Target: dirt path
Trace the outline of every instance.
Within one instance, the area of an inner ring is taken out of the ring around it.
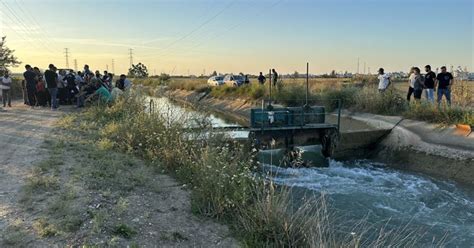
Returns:
[[[47,109],[30,109],[16,102],[13,108],[0,112],[0,247],[57,247],[84,245],[114,246],[123,247],[138,245],[144,247],[238,247],[237,243],[230,235],[227,227],[193,215],[191,209],[190,192],[168,175],[162,175],[140,161],[123,154],[97,150],[77,143],[63,143],[60,129],[55,131],[55,122],[66,112],[75,111],[71,108],[65,108],[61,111],[52,112]],[[58,186],[47,190],[39,190],[31,195],[28,205],[19,202],[23,196],[22,190],[27,186],[34,169],[43,166],[44,174],[33,174],[40,179],[58,177]],[[110,181],[101,180],[96,190],[93,186],[94,179],[87,176],[105,174]],[[123,237],[128,232],[127,227],[133,229],[133,237]],[[117,226],[123,226],[122,235],[117,234]],[[40,227],[34,225],[42,220],[46,223]]]
[[[14,102],[13,107],[5,110],[0,110],[0,230],[4,230],[14,221],[25,218],[24,213],[17,205],[19,192],[27,177],[31,171],[31,166],[35,163],[43,159],[44,150],[41,149],[45,137],[52,131],[54,122],[64,113],[60,111],[53,112],[46,109],[31,109],[18,102]]]

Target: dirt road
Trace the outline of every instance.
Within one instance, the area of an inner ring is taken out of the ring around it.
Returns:
[[[42,160],[44,156],[44,150],[42,150],[42,144],[46,136],[52,132],[54,122],[65,112],[57,111],[53,112],[46,108],[31,109],[20,102],[13,102],[13,108],[0,110],[0,230],[4,230],[15,222],[28,220],[27,213],[18,206],[18,202],[19,192],[26,179],[31,171],[31,166],[36,162]]]

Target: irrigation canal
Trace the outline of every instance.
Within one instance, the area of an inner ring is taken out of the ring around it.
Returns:
[[[438,240],[444,238],[443,246],[452,247],[474,247],[474,189],[459,185],[454,182],[436,179],[420,174],[392,169],[385,164],[377,163],[368,160],[328,161],[320,156],[320,146],[303,147],[305,159],[310,159],[316,166],[320,163],[329,163],[329,167],[293,168],[283,168],[278,166],[280,152],[275,150],[271,151],[265,151],[260,154],[260,162],[264,164],[263,169],[277,184],[291,186],[296,197],[325,194],[330,205],[337,210],[342,221],[350,226],[357,224],[362,220],[377,229],[401,229],[408,227],[424,234],[420,241],[419,247],[430,247],[433,243],[433,239]],[[170,101],[166,98],[154,98],[155,110],[177,121],[184,115],[194,115],[202,119],[203,114],[180,106]],[[227,121],[214,115],[207,115],[208,120],[215,127],[230,127],[239,125]],[[232,137],[245,138],[249,134],[245,132],[233,132]],[[341,232],[350,232],[353,230],[341,228]]]

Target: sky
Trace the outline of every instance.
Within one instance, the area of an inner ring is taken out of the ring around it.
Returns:
[[[117,74],[126,72],[130,65],[130,48],[133,55],[133,63],[142,62],[148,67],[150,74],[166,73],[176,75],[223,73],[256,73],[274,68],[281,73],[304,72],[309,61],[311,73],[317,74],[342,71],[357,72],[357,62],[359,57],[359,72],[375,72],[380,66],[389,71],[407,71],[410,67],[430,64],[435,68],[442,65],[467,67],[472,72],[474,67],[474,0],[241,0],[13,0],[0,0],[0,34],[7,37],[7,44],[23,63],[19,68],[12,68],[14,72],[23,71],[23,64],[30,64],[45,69],[51,62],[59,68],[66,68],[65,48],[68,48],[69,67],[73,69],[75,59],[79,70],[87,63],[92,69],[112,71]]]

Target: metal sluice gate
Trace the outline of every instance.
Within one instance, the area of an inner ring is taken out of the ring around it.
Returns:
[[[313,105],[313,106],[306,105],[299,107],[278,107],[274,108],[271,104],[266,107],[251,109],[249,137],[252,141],[258,150],[275,149],[283,148],[289,151],[293,151],[296,146],[304,146],[321,144],[322,148],[322,154],[326,157],[332,157],[339,139],[340,119],[340,101],[336,100],[338,105],[337,116],[337,121],[329,122],[326,117],[327,114],[324,106]]]

